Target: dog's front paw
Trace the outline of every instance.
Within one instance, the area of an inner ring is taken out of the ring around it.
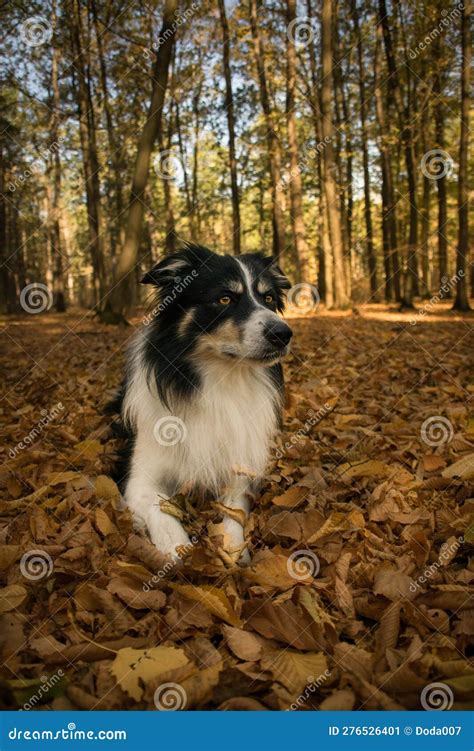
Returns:
[[[237,561],[242,565],[249,565],[251,561],[250,555],[245,543],[244,531],[242,525],[235,520],[228,517],[224,517],[224,548],[233,560]]]
[[[182,548],[189,548],[191,542],[189,537],[178,519],[171,515],[163,512],[156,504],[150,508],[147,517],[147,526],[150,537],[153,543],[162,554],[175,562],[181,560],[183,553]]]

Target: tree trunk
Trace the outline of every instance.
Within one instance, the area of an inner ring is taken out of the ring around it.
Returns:
[[[337,308],[346,308],[349,304],[344,269],[343,247],[339,204],[335,176],[336,166],[334,156],[334,128],[332,116],[333,81],[332,32],[332,0],[323,0],[322,9],[322,87],[321,91],[322,109],[322,120],[323,138],[326,143],[324,150],[324,171],[325,193],[327,207],[329,228],[334,262],[334,303]]]
[[[280,146],[273,122],[272,113],[268,91],[263,53],[258,23],[257,6],[257,0],[250,0],[250,18],[255,60],[257,71],[260,99],[265,121],[267,147],[269,158],[272,195],[273,254],[277,257],[283,256],[285,246],[284,200],[281,188],[281,157]]]
[[[365,81],[362,42],[360,30],[358,13],[356,0],[351,0],[351,10],[353,19],[357,50],[359,78],[360,114],[362,147],[364,182],[364,212],[366,231],[367,252],[370,281],[371,298],[373,302],[378,302],[378,287],[376,263],[373,234],[373,230],[371,208],[371,191],[369,165],[368,140],[367,135],[367,109],[365,87]]]
[[[77,101],[81,147],[83,156],[89,235],[89,244],[93,269],[95,304],[101,306],[106,292],[105,283],[105,270],[102,239],[100,229],[100,198],[99,165],[97,154],[95,115],[90,82],[90,70],[86,76],[87,67],[84,52],[81,11],[81,5],[80,0],[73,0],[73,15],[72,32],[75,58],[74,67],[78,75]]]
[[[52,69],[51,80],[53,95],[53,102],[50,131],[51,138],[53,183],[51,194],[51,238],[53,285],[53,302],[57,312],[65,312],[66,306],[63,260],[63,250],[61,246],[60,213],[61,183],[61,167],[59,151],[59,130],[60,96],[58,77],[58,65],[59,51],[55,42],[56,36],[57,19],[56,0],[52,0],[51,20],[53,49],[52,54]]]
[[[456,259],[456,272],[457,278],[456,295],[453,308],[462,311],[470,310],[468,295],[468,280],[466,272],[468,267],[469,245],[468,211],[469,207],[468,164],[469,132],[470,84],[470,71],[472,51],[471,34],[471,22],[472,4],[471,0],[464,0],[461,25],[462,43],[461,103],[461,128],[459,152],[458,193],[458,219],[459,223]]]
[[[447,189],[445,169],[441,171],[436,181],[438,210],[438,257],[439,287],[442,286],[444,280],[448,278],[448,245],[447,234],[448,230],[447,221]],[[441,97],[442,86],[441,85],[441,75],[438,70],[435,75],[435,79],[433,92],[436,98],[435,113],[435,126],[436,144],[438,149],[444,150],[445,146],[444,127],[444,119],[445,115],[443,103]],[[450,297],[450,291],[445,294]]]
[[[311,254],[306,239],[303,210],[301,170],[298,149],[295,110],[296,103],[295,99],[296,77],[296,53],[295,44],[291,34],[287,34],[287,86],[286,109],[287,125],[290,161],[290,173],[289,186],[291,206],[291,218],[294,242],[298,267],[298,279],[305,282],[314,283],[316,279],[316,270],[315,257]],[[291,25],[296,19],[296,0],[287,0],[287,27],[291,29]]]
[[[382,87],[382,71],[381,56],[382,28],[378,23],[374,63],[375,95],[376,113],[379,129],[379,146],[381,157],[382,181],[382,224],[385,279],[385,293],[387,300],[391,300],[393,296],[397,302],[401,302],[401,277],[396,218],[396,202],[394,196],[390,140],[386,112],[386,103]]]
[[[148,180],[152,150],[160,130],[163,108],[174,41],[174,30],[173,25],[175,11],[177,10],[177,0],[165,0],[163,23],[159,38],[164,40],[158,49],[153,75],[152,95],[148,115],[139,140],[132,182],[124,244],[117,264],[115,286],[109,295],[103,319],[114,323],[124,322],[133,300],[133,291],[131,286],[132,274],[137,258],[143,221],[144,209],[143,199]]]
[[[229,160],[231,183],[232,206],[233,220],[233,250],[235,256],[241,254],[241,234],[240,203],[237,172],[237,165],[235,143],[235,128],[234,105],[230,64],[230,47],[229,28],[226,13],[224,0],[218,0],[223,37],[223,56],[225,83],[226,85],[225,106],[227,117],[229,140]]]
[[[114,257],[118,246],[121,240],[121,234],[123,206],[122,184],[123,180],[123,168],[121,156],[121,148],[117,143],[109,98],[109,92],[107,70],[104,51],[103,32],[100,31],[98,22],[96,4],[95,0],[91,0],[91,4],[97,48],[102,96],[107,134],[110,163],[112,167],[113,183],[112,193],[114,200],[116,217],[114,221],[110,221],[110,245],[112,257]]]
[[[413,308],[413,297],[419,294],[417,259],[418,218],[416,186],[416,176],[413,155],[413,139],[411,122],[412,116],[409,104],[406,108],[403,100],[399,78],[398,69],[395,60],[393,49],[392,33],[390,27],[386,4],[386,0],[379,0],[379,22],[382,28],[385,51],[389,76],[389,82],[397,109],[399,121],[407,174],[409,205],[409,232],[406,282],[402,302],[403,307]]]

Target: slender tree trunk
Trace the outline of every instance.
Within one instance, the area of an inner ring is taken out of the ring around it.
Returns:
[[[431,178],[427,175],[423,175],[423,185],[421,215],[421,261],[422,273],[423,295],[426,299],[430,297],[430,273],[429,250],[430,220],[430,210]],[[421,127],[422,127],[422,136],[423,152],[426,153],[428,149],[427,133],[429,128],[430,110],[427,105],[423,111]]]
[[[323,0],[322,9],[322,88],[321,92],[322,108],[322,123],[323,137],[326,143],[324,150],[324,176],[329,228],[334,261],[334,301],[337,308],[346,308],[349,304],[344,269],[343,247],[340,215],[335,177],[336,166],[334,156],[334,128],[332,116],[333,81],[332,32],[332,0]]]
[[[108,298],[104,319],[115,323],[124,321],[133,301],[133,291],[130,283],[138,252],[143,221],[144,209],[143,199],[148,180],[152,150],[160,129],[169,70],[175,38],[173,24],[175,11],[177,10],[177,0],[165,0],[163,23],[159,38],[164,40],[158,49],[153,75],[153,82],[150,109],[139,140],[132,182],[124,244],[117,264],[115,285]]]
[[[96,5],[95,0],[91,0],[91,4],[97,48],[99,64],[100,80],[102,92],[102,101],[105,115],[110,163],[112,167],[114,207],[116,216],[114,221],[110,221],[110,244],[112,256],[115,256],[116,250],[121,239],[121,228],[123,224],[122,214],[124,209],[123,202],[122,186],[123,180],[123,168],[121,156],[121,148],[117,143],[109,98],[109,90],[107,68],[105,60],[103,36],[99,28]]]
[[[453,308],[457,310],[466,311],[470,310],[468,294],[468,278],[467,274],[469,250],[469,232],[468,221],[469,199],[468,169],[469,129],[470,90],[470,72],[472,52],[471,31],[471,22],[472,4],[471,0],[464,0],[461,25],[462,43],[461,105],[461,128],[459,152],[458,193],[458,219],[459,223],[456,259],[456,272],[458,279],[456,289],[456,295]]]
[[[15,282],[14,276],[9,266],[8,261],[10,254],[14,252],[15,247],[11,243],[8,229],[10,223],[8,219],[9,212],[7,210],[8,204],[5,198],[5,158],[1,142],[0,144],[0,311],[7,313],[14,313],[17,304]]]
[[[241,254],[241,234],[240,203],[238,183],[235,141],[235,126],[234,105],[230,64],[230,47],[229,28],[226,13],[224,0],[218,0],[223,37],[223,56],[225,83],[226,85],[225,106],[227,117],[229,140],[229,160],[231,184],[233,223],[233,250],[235,256]]]
[[[257,7],[257,0],[250,0],[250,19],[258,81],[261,104],[264,115],[268,155],[269,155],[271,185],[272,191],[273,254],[277,257],[283,256],[285,246],[284,199],[281,189],[281,153],[277,134],[274,127],[267,83],[263,53],[258,22]]]
[[[386,110],[385,98],[382,89],[381,43],[382,31],[380,24],[377,24],[377,38],[375,50],[374,67],[375,95],[376,113],[379,129],[379,146],[381,157],[382,179],[382,224],[384,259],[385,283],[385,293],[387,300],[392,300],[394,295],[396,302],[401,302],[401,277],[400,262],[398,250],[398,241],[396,215],[396,202],[394,196],[390,138]]]
[[[178,142],[183,173],[184,186],[186,205],[186,214],[188,219],[191,238],[194,238],[194,231],[192,211],[192,200],[189,182],[187,159],[187,154],[182,132],[179,101],[176,98],[175,103],[175,114],[176,130],[178,138]]]
[[[83,155],[90,248],[93,270],[95,301],[95,305],[101,305],[105,295],[105,269],[103,251],[103,245],[101,235],[99,165],[97,154],[95,116],[89,77],[86,73],[87,68],[84,51],[82,27],[81,6],[80,0],[73,0],[73,13],[72,34],[75,48],[74,52],[76,59],[73,67],[77,71],[78,77],[77,100],[81,146]]]
[[[447,234],[448,230],[447,221],[447,202],[446,175],[444,170],[442,170],[436,181],[438,210],[438,260],[439,282],[440,287],[448,276],[448,245]],[[435,131],[437,148],[443,151],[445,147],[444,126],[445,113],[443,103],[441,99],[442,88],[441,83],[441,74],[438,70],[435,75],[434,89],[433,92],[436,98],[435,113]],[[446,296],[451,295],[449,290]]]
[[[192,226],[197,233],[197,237],[200,237],[201,231],[201,218],[199,202],[197,198],[199,181],[199,148],[200,126],[200,104],[203,81],[200,78],[193,100],[193,136],[194,140],[193,149],[192,178]]]
[[[401,90],[398,68],[396,64],[393,49],[392,33],[390,27],[386,4],[386,0],[379,0],[379,19],[383,32],[383,37],[389,75],[389,82],[394,98],[398,114],[407,174],[409,205],[409,228],[408,249],[406,283],[403,295],[402,305],[409,308],[413,308],[413,297],[419,294],[417,259],[418,215],[416,185],[416,176],[413,155],[413,139],[410,106],[405,107]]]
[[[60,214],[61,182],[61,167],[59,151],[59,129],[60,95],[58,79],[58,65],[59,51],[55,41],[57,22],[56,0],[52,0],[51,22],[53,47],[52,52],[52,69],[51,80],[53,95],[53,104],[50,130],[51,138],[53,183],[51,194],[51,235],[52,257],[53,289],[53,298],[55,309],[59,312],[64,312],[66,308],[63,262],[63,249],[61,245]]]
[[[367,112],[366,93],[362,41],[360,30],[358,12],[356,0],[351,0],[351,8],[356,39],[359,77],[360,113],[362,148],[364,183],[364,215],[365,219],[367,251],[370,281],[371,298],[374,302],[378,302],[378,287],[376,261],[373,234],[373,229],[371,209],[371,193],[367,128]]]
[[[173,205],[173,188],[172,179],[173,175],[163,173],[162,181],[164,192],[164,211],[166,218],[165,251],[167,255],[176,251],[176,238],[175,221]],[[161,127],[158,133],[158,141],[160,152],[170,154],[173,129],[173,113],[170,106],[168,125],[166,150]]]
[[[311,283],[316,281],[315,257],[311,254],[306,238],[303,210],[301,170],[298,149],[295,109],[296,103],[295,99],[296,79],[296,53],[295,44],[291,34],[287,34],[287,86],[286,109],[287,125],[290,161],[290,177],[289,184],[291,207],[291,216],[293,235],[299,274],[299,280]],[[296,0],[287,0],[287,28],[296,20]]]

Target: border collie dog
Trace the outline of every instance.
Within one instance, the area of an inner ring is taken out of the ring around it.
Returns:
[[[259,253],[245,254],[238,257],[217,254],[202,246],[187,244],[183,249],[164,258],[145,275],[142,282],[157,287],[157,306],[134,340],[119,401],[122,421],[131,439],[131,452],[124,484],[124,497],[137,526],[146,529],[157,548],[170,559],[179,560],[181,546],[190,546],[188,535],[177,518],[162,510],[160,503],[178,493],[210,495],[230,510],[224,518],[224,545],[234,560],[248,561],[243,525],[269,457],[270,443],[280,424],[283,393],[282,357],[288,352],[292,330],[279,316],[284,304],[284,291],[291,286],[273,259]]]

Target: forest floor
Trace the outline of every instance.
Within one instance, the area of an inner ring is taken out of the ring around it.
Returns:
[[[453,315],[442,305],[428,315],[392,313],[387,306],[364,306],[349,314],[325,313],[293,320],[294,348],[285,365],[288,393],[284,427],[261,496],[248,526],[253,558],[251,566],[239,569],[224,552],[219,506],[198,513],[189,505],[170,507],[198,538],[179,572],[169,571],[152,545],[134,533],[128,512],[121,510],[118,490],[108,475],[118,444],[100,411],[122,374],[124,347],[141,317],[128,329],[106,327],[82,312],[9,318],[3,322],[0,366],[5,382],[2,404],[0,534],[0,706],[53,709],[196,708],[217,709],[370,709],[469,708],[474,700],[474,566],[469,557],[474,541],[474,318]]]

